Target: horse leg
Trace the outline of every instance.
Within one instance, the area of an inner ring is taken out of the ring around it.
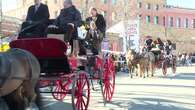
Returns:
[[[142,76],[142,69],[140,64],[138,64],[139,74],[141,78]]]
[[[150,65],[145,65],[145,69],[147,74],[147,77],[149,77],[149,69]]]
[[[133,67],[131,67],[129,71],[129,75],[132,79],[133,77]]]
[[[142,70],[143,78],[147,77],[145,75],[145,69],[146,69],[143,65],[143,72]]]
[[[133,78],[132,71],[132,65],[130,64],[128,64],[129,72],[129,77]]]
[[[152,75],[150,76],[154,77],[155,64],[153,62],[151,65],[151,69]]]
[[[147,77],[145,75],[146,65],[142,64],[142,68],[144,68],[142,70],[143,78]]]
[[[8,95],[4,96],[3,97],[3,98],[6,102],[9,108],[9,110],[25,110],[25,106],[24,103],[25,103],[23,99],[22,101],[21,93],[22,95],[22,90],[21,92],[22,88],[20,86],[19,88],[15,90],[15,91]]]
[[[138,72],[138,64],[135,64],[134,68],[135,70],[136,75],[137,77],[139,73]]]
[[[131,77],[131,67],[129,65],[129,77]]]

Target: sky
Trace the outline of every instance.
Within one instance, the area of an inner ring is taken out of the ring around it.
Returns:
[[[195,10],[195,0],[167,0],[167,2],[169,5],[180,6],[186,8],[194,8]],[[2,0],[3,7],[2,5],[3,11],[7,11],[16,7],[16,0]]]

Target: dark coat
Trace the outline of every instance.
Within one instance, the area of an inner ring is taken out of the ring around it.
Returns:
[[[33,5],[29,7],[27,16],[26,21],[48,21],[50,15],[49,14],[48,6],[41,3],[37,11],[35,13],[35,5]]]
[[[105,33],[106,29],[106,22],[103,16],[104,15],[98,14],[97,17],[97,19],[95,23],[97,28],[100,32]],[[88,22],[92,21],[92,17],[88,17],[86,20],[86,22]]]
[[[79,27],[81,25],[82,21],[81,15],[79,11],[74,7],[76,6],[71,6],[73,7],[70,7],[66,9],[62,9],[59,16],[57,18],[54,24],[59,27],[62,28],[67,28],[67,24],[69,23],[73,23],[75,27]]]
[[[30,6],[28,10],[26,21],[27,22],[23,22],[20,33],[19,34],[19,38],[24,38],[45,37],[46,35],[45,31],[47,27],[49,19],[49,11],[47,5],[41,4],[40,5],[37,11],[35,13],[35,5]],[[28,22],[31,21],[33,22]]]

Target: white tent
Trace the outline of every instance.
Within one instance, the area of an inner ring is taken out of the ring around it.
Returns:
[[[125,22],[124,21],[120,21],[120,22],[116,24],[108,29],[107,29],[106,33],[109,35],[110,34],[117,34],[118,37],[122,37],[123,39],[123,44],[124,42],[123,46],[123,50],[125,53],[126,47],[126,41],[125,43],[126,39],[126,34],[125,36],[126,31],[125,26]]]
[[[139,21],[137,20],[129,20],[127,21],[121,21],[108,29],[106,32],[108,35],[111,34],[118,34],[118,37],[122,37],[123,39],[123,51],[126,52],[127,50],[127,43],[131,42],[130,41],[132,42],[131,47],[131,48],[135,48],[135,49],[139,50],[139,38],[140,40],[139,33]],[[131,40],[130,39],[131,36]],[[127,42],[128,40],[129,42]],[[128,45],[130,45],[129,43]]]
[[[107,29],[106,33],[112,33],[119,34],[119,37],[123,37],[125,34],[125,30],[126,32],[125,27],[125,22],[124,21],[120,21],[120,22],[116,24],[108,29]]]

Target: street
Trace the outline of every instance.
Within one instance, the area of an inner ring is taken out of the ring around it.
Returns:
[[[177,70],[177,74],[173,75],[170,71],[167,77],[162,76],[162,72],[159,70],[156,71],[155,77],[145,78],[145,79],[137,77],[132,78],[134,79],[129,78],[127,73],[118,73],[116,79],[116,87],[114,96],[112,102],[107,104],[104,108],[104,106],[102,98],[101,93],[100,91],[92,91],[91,96],[89,108],[89,110],[195,110],[195,67],[178,67]],[[69,96],[65,98],[65,102],[64,103],[55,101],[51,96],[45,95],[44,96],[44,101],[46,102],[44,106],[47,110],[71,110],[71,97]]]

